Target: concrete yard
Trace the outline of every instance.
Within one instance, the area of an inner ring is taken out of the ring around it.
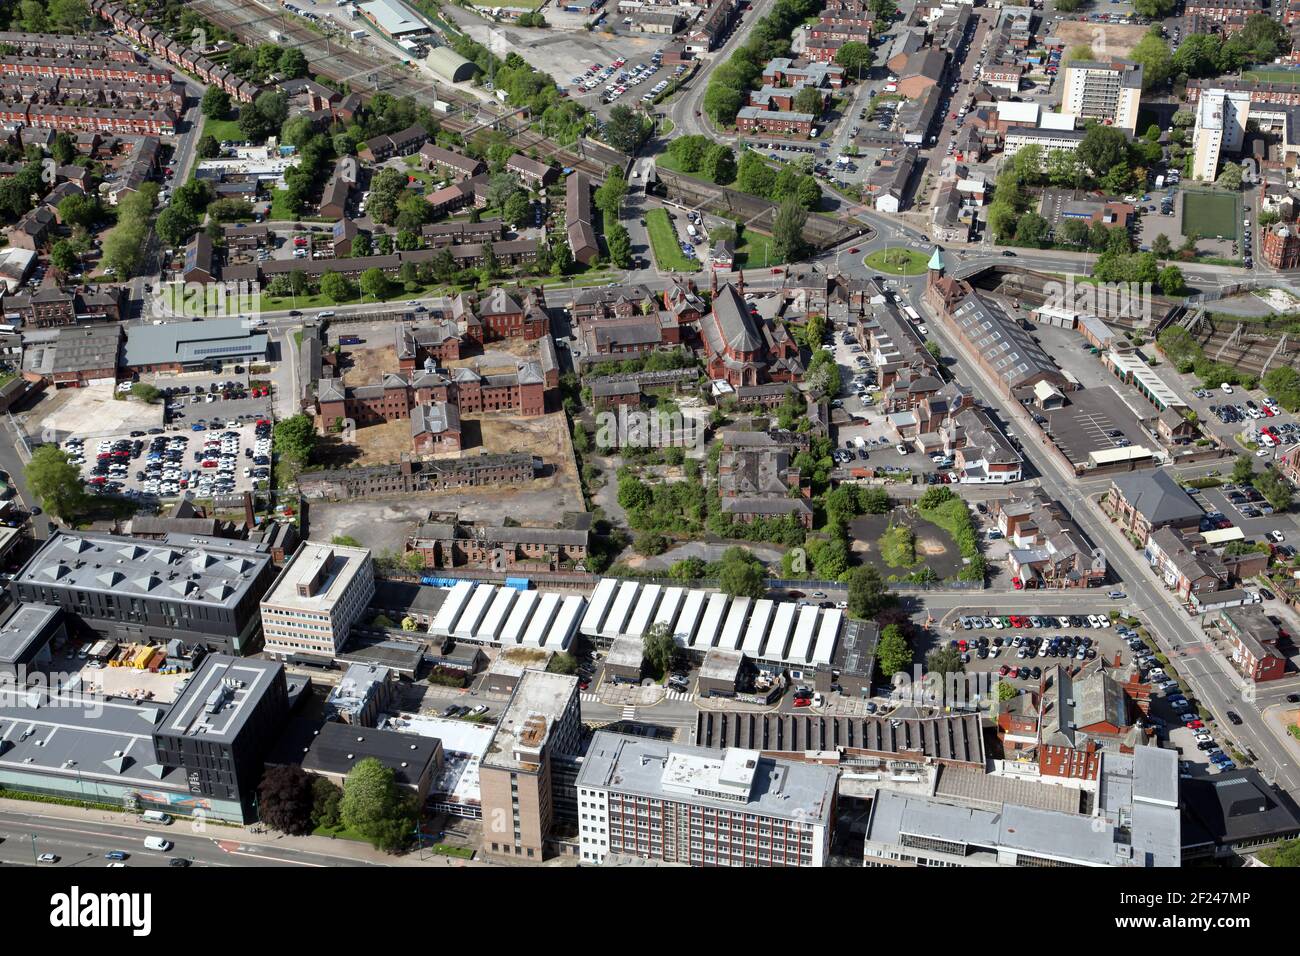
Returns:
[[[72,436],[97,438],[125,434],[133,430],[144,430],[163,426],[164,407],[162,403],[151,405],[129,399],[116,399],[113,386],[98,385],[46,391],[45,397],[23,416],[28,433],[49,442],[60,441]]]

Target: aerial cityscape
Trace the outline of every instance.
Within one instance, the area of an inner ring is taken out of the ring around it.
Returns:
[[[0,0],[0,866],[59,873],[111,868],[922,868],[996,867],[1193,868],[1207,879],[1300,861],[1300,0],[517,0],[503,7],[421,0]],[[72,885],[50,915],[54,927],[121,925],[103,914]]]

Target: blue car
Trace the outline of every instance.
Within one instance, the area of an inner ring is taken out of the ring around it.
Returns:
[[[206,430],[206,426],[202,424],[195,424],[191,426],[191,430],[195,432],[204,431]]]

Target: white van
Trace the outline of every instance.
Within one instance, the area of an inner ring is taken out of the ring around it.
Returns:
[[[159,836],[149,836],[144,841],[144,845],[146,849],[161,852],[166,852],[172,849],[174,843]]]
[[[146,810],[142,815],[142,821],[164,825],[168,825],[173,822],[173,818],[168,814],[161,811],[153,810]]]

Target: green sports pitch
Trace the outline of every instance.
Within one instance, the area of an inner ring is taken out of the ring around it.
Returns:
[[[1184,196],[1182,232],[1184,236],[1195,234],[1207,238],[1222,237],[1226,240],[1234,241],[1238,239],[1241,227],[1242,207],[1240,196],[1234,193],[1218,193],[1187,191]]]

